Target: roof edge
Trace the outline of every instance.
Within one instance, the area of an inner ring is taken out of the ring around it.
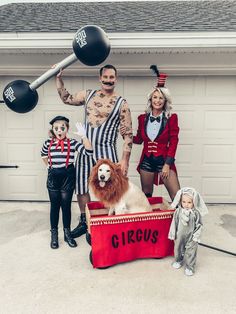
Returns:
[[[152,48],[156,49],[171,48],[236,48],[236,32],[173,32],[169,33],[109,33],[107,34],[110,40],[111,46],[113,50],[128,49],[141,49],[148,50]],[[44,49],[66,49],[72,47],[72,41],[75,35],[71,33],[0,33],[0,52],[6,50],[23,49],[27,50],[34,49]]]
[[[236,64],[232,65],[211,65],[207,66],[203,65],[191,65],[183,66],[182,64],[180,65],[171,66],[165,65],[165,70],[169,75],[174,76],[185,76],[189,75],[214,76],[218,75],[235,76],[236,74]],[[44,66],[22,66],[10,66],[1,66],[0,72],[0,76],[12,76],[16,77],[31,76],[33,77],[42,75],[44,73],[49,69]],[[149,68],[142,66],[131,66],[119,65],[119,76],[151,76]],[[78,64],[67,68],[67,75],[71,77],[77,77],[78,73],[82,76],[93,76],[98,74],[99,67],[85,67],[82,65]]]

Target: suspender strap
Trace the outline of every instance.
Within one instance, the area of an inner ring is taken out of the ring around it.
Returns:
[[[66,169],[68,167],[70,154],[70,141],[71,140],[67,139],[67,152],[66,165]]]
[[[90,90],[85,100],[85,109],[84,122],[86,125],[87,117],[86,111],[87,109],[87,105],[89,101],[96,92],[96,90]]]
[[[51,147],[54,141],[54,139],[52,138],[49,145],[48,152],[49,162],[51,168],[52,166],[51,153],[50,150],[51,152]]]

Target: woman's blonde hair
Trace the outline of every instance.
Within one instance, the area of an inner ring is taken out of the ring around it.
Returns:
[[[148,94],[148,100],[146,109],[146,113],[151,113],[152,111],[152,98],[153,94],[157,91],[161,94],[162,94],[165,100],[164,106],[163,109],[165,113],[167,118],[168,118],[171,116],[171,112],[172,106],[171,107],[172,101],[171,96],[168,88],[164,87],[155,87],[153,91],[152,92]]]

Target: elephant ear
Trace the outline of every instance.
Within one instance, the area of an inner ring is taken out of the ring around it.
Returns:
[[[172,203],[171,202],[171,207],[174,209],[177,207],[180,202],[181,197],[182,193],[182,190],[179,190],[176,194],[174,199]]]
[[[194,202],[194,207],[200,212],[201,216],[203,216],[207,214],[208,214],[208,209],[204,201],[201,196],[197,191],[194,197],[193,204]]]

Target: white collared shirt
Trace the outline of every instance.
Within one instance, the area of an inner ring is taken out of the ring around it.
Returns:
[[[147,131],[146,129],[147,135],[151,141],[154,141],[156,137],[159,132],[161,125],[163,116],[163,112],[159,115],[160,117],[160,122],[154,121],[152,122],[150,121],[150,117],[154,117],[155,118],[152,114],[150,114],[149,119],[147,125]]]

